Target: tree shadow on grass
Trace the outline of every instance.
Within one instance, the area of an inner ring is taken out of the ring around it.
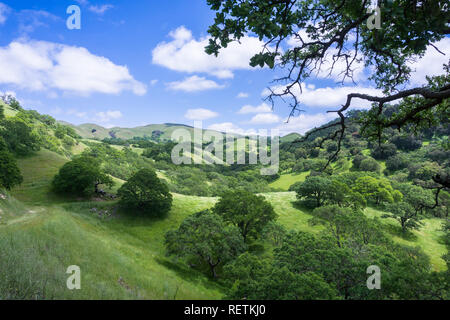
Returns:
[[[308,206],[302,201],[297,200],[295,201],[291,201],[292,206],[296,209],[301,211],[307,214],[312,216],[312,214],[313,208],[311,208]]]
[[[410,230],[403,232],[401,226],[392,224],[385,224],[384,227],[385,229],[390,235],[399,237],[400,238],[407,241],[413,242],[418,240],[418,236],[415,234]]]
[[[155,257],[155,261],[159,264],[170,270],[174,271],[179,277],[189,282],[196,284],[200,284],[208,289],[212,289],[217,290],[222,292],[226,289],[217,282],[216,282],[210,277],[206,276],[198,270],[191,268],[189,268],[180,263],[176,263],[165,258],[159,257]]]

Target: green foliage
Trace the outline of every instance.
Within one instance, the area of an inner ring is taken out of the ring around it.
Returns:
[[[152,216],[160,216],[166,214],[170,211],[172,204],[172,197],[166,184],[159,179],[154,171],[149,169],[141,169],[128,180],[118,191],[118,195],[120,198],[119,205],[123,208],[147,215]]]
[[[64,193],[76,195],[88,195],[94,192],[98,192],[98,186],[103,184],[109,186],[113,186],[113,181],[101,168],[101,162],[99,159],[87,156],[81,156],[63,165],[59,172],[54,178],[52,183],[53,189],[56,193]]]
[[[17,155],[24,156],[32,153],[40,149],[38,137],[33,133],[31,127],[24,121],[17,117],[4,120],[1,125],[2,126],[0,134],[4,139],[9,150]]]
[[[397,149],[395,145],[393,144],[382,144],[374,147],[371,151],[371,156],[376,159],[379,160],[385,160],[397,154]]]
[[[408,167],[410,163],[406,156],[402,154],[397,154],[397,155],[390,157],[386,160],[386,167],[389,172],[393,172],[404,169]]]
[[[338,247],[343,247],[345,242],[355,240],[361,244],[367,245],[370,243],[377,243],[384,241],[384,238],[379,223],[374,220],[367,219],[361,211],[357,210],[352,210],[347,208],[343,208],[336,205],[329,205],[314,209],[313,213],[314,217],[311,221],[312,224],[324,224],[332,238],[334,238]]]
[[[367,171],[379,173],[379,172],[381,168],[379,164],[375,159],[371,158],[366,158],[368,159],[365,159],[361,162],[359,167],[361,171]]]
[[[6,150],[0,150],[0,186],[8,190],[15,186],[20,184],[23,182],[23,178],[17,165],[16,159]]]
[[[167,232],[165,239],[168,254],[186,258],[188,262],[196,264],[201,263],[206,264],[209,268],[213,277],[217,278],[216,268],[235,258],[241,253],[247,249],[244,240],[237,227],[226,224],[219,215],[207,211],[203,211],[188,217],[183,221],[178,229]]]
[[[310,176],[303,182],[299,182],[291,186],[290,190],[295,191],[297,196],[297,199],[303,201],[304,204],[309,207],[320,207],[326,204],[335,204],[341,206],[349,206],[355,208],[365,208],[367,203],[363,196],[357,189],[353,190],[347,185],[338,179],[334,179],[324,176]]]
[[[390,212],[382,217],[389,218],[393,218],[399,221],[401,225],[403,233],[408,229],[418,229],[420,226],[420,218],[417,214],[413,206],[406,202],[400,202],[398,203],[389,204],[385,209]]]
[[[378,205],[384,203],[392,203],[396,200],[398,201],[401,196],[396,192],[394,194],[394,190],[388,180],[383,178],[379,179],[369,176],[358,177],[355,182],[353,186],[353,190],[360,193],[367,199]]]
[[[243,190],[236,190],[224,193],[214,207],[213,212],[222,217],[226,221],[238,227],[245,241],[258,238],[260,233],[266,225],[268,223],[276,219],[277,215],[272,206],[263,196],[259,196]]]
[[[390,142],[396,145],[397,149],[405,151],[413,151],[419,149],[422,145],[422,141],[418,139],[414,136],[409,134],[405,134],[401,135],[397,135],[391,138]]]

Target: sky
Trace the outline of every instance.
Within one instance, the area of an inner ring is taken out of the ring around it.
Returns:
[[[218,59],[203,52],[208,40],[207,28],[212,24],[215,13],[209,9],[205,0],[172,0],[124,1],[68,0],[12,1],[0,0],[0,93],[10,93],[16,96],[23,106],[75,124],[94,123],[107,127],[131,127],[161,123],[178,123],[193,125],[195,120],[202,120],[203,128],[247,134],[255,133],[260,129],[279,129],[282,135],[292,132],[301,133],[332,120],[335,116],[325,111],[338,108],[344,102],[347,94],[356,91],[377,95],[382,95],[367,78],[368,70],[362,66],[355,73],[356,84],[348,82],[341,84],[337,83],[337,73],[328,78],[325,70],[307,81],[299,98],[305,112],[286,121],[290,111],[287,104],[278,100],[274,107],[264,101],[272,80],[282,75],[282,71],[249,67],[249,58],[260,50],[262,41],[250,34],[243,38],[240,44],[234,43],[220,53]],[[415,71],[408,86],[422,85],[425,74],[439,74],[450,53],[450,38],[445,38],[436,44],[447,56],[442,55],[430,47],[425,56],[412,66]],[[66,24],[68,18],[67,7],[77,4],[81,11],[81,29],[69,29]],[[355,107],[366,107],[361,102]]]

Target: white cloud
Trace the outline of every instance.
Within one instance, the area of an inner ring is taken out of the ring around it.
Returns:
[[[100,112],[96,113],[96,117],[97,121],[104,123],[114,119],[118,119],[122,117],[123,116],[121,112],[117,110],[109,110],[105,112]]]
[[[5,23],[7,19],[7,15],[9,14],[10,10],[10,9],[6,4],[2,3],[0,3],[0,25],[4,24]]]
[[[80,118],[85,118],[87,117],[87,113],[85,112],[81,112],[75,109],[71,109],[66,112],[68,115],[72,115],[77,117]]]
[[[418,86],[426,84],[426,76],[432,76],[442,74],[444,73],[443,68],[443,64],[448,63],[449,59],[450,47],[450,38],[445,38],[434,44],[439,50],[447,55],[440,54],[436,49],[429,45],[424,56],[419,60],[415,63],[411,63],[408,65],[413,71],[411,75],[410,83],[414,86]]]
[[[298,133],[303,134],[311,129],[322,125],[336,118],[338,116],[334,113],[327,113],[307,114],[303,113],[298,116],[289,118],[289,122],[285,122],[277,127],[282,135],[288,134],[294,132]]]
[[[11,84],[18,87],[36,91],[57,89],[67,92],[83,95],[88,95],[92,93],[118,94],[124,91],[131,91],[138,96],[146,93],[146,86],[131,76],[127,67],[114,64],[109,59],[90,53],[86,48],[41,41],[28,41],[24,40],[11,42],[8,46],[0,47],[0,84]]]
[[[237,96],[237,98],[248,98],[249,96],[249,94],[244,92],[240,92]]]
[[[150,81],[150,85],[153,86],[157,84],[159,80],[155,79],[154,79]]]
[[[265,103],[263,103],[258,106],[246,105],[241,108],[238,112],[238,114],[261,113],[267,113],[272,112],[272,108],[268,105]]]
[[[233,78],[233,70],[244,69],[252,69],[249,65],[250,58],[254,55],[262,50],[264,43],[257,38],[246,36],[240,40],[241,43],[234,42],[229,44],[227,48],[221,50],[220,54],[216,57],[205,53],[205,48],[208,44],[208,37],[201,38],[198,40],[194,39],[191,31],[182,26],[168,34],[173,39],[168,42],[163,42],[159,43],[152,53],[152,62],[172,70],[183,72],[192,73],[203,72],[221,78]]]
[[[213,118],[218,116],[218,113],[215,112],[207,109],[201,108],[197,108],[199,109],[188,109],[186,113],[185,114],[185,118],[192,120],[205,120]]]
[[[110,4],[107,4],[103,5],[93,5],[89,6],[89,10],[97,14],[103,15],[101,14],[103,14],[108,10],[113,8],[114,6]]]
[[[256,124],[267,124],[276,123],[280,122],[280,119],[278,115],[271,113],[260,113],[262,114],[257,114],[254,116],[252,118],[249,123]]]
[[[213,124],[208,127],[209,130],[213,130],[226,133],[231,133],[243,135],[255,135],[257,134],[256,130],[252,129],[246,130],[239,127],[230,122],[226,122],[222,123],[219,123]]]
[[[209,80],[205,78],[194,75],[185,79],[181,81],[177,81],[171,82],[166,84],[169,89],[171,90],[189,92],[201,91],[215,89],[220,89],[225,86],[219,84],[212,80]]]
[[[18,26],[19,32],[23,37],[27,37],[29,33],[32,33],[36,29],[42,27],[50,28],[49,22],[62,22],[63,19],[47,11],[43,10],[35,10],[25,9],[19,11],[17,15],[19,23]]]
[[[345,57],[339,59],[333,64],[333,56],[338,54],[338,50],[336,48],[332,48],[327,51],[325,58],[324,56],[323,62],[319,70],[315,70],[312,74],[320,78],[330,78],[337,81],[343,81],[343,76],[342,72],[347,69],[347,61]],[[365,79],[366,77],[364,74],[364,63],[362,60],[363,56],[359,55],[356,60],[352,62],[352,68],[353,72],[352,75],[355,82]],[[299,38],[294,37],[290,37],[287,41],[288,48],[293,48],[303,45]],[[298,33],[304,42],[310,42],[314,41],[308,36],[304,28],[298,32]],[[354,53],[354,50],[350,50],[346,53],[353,57]],[[350,78],[344,78],[345,82],[350,82],[353,80]],[[330,74],[331,68],[333,68],[332,72]]]
[[[301,105],[311,107],[329,108],[333,109],[338,108],[344,104],[345,104],[348,94],[356,92],[376,96],[381,96],[382,94],[381,90],[369,87],[353,86],[342,86],[319,88],[315,88],[315,86],[302,84],[302,93],[296,85],[292,90]],[[361,99],[352,99],[352,108],[364,108],[366,109],[370,107],[370,103]],[[281,93],[285,86],[276,86],[271,89],[276,93]],[[268,96],[270,93],[268,89],[264,89],[261,96]]]

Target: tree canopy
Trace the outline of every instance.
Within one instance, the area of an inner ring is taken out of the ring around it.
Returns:
[[[249,240],[249,237],[257,238],[259,234],[267,223],[275,219],[277,216],[271,204],[262,196],[256,195],[244,190],[236,190],[234,191],[226,192],[219,200],[213,208],[213,212],[222,217],[224,221],[232,223],[239,228],[245,241]]]
[[[290,117],[302,111],[302,94],[307,78],[322,72],[329,78],[340,78],[342,83],[349,80],[355,82],[354,71],[361,64],[365,66],[369,74],[368,78],[383,94],[371,95],[360,92],[357,86],[337,108],[329,111],[337,114],[339,120],[309,132],[295,142],[308,140],[319,130],[330,130],[329,134],[316,142],[320,148],[328,140],[337,140],[337,148],[331,153],[327,166],[335,159],[341,150],[342,142],[350,125],[345,113],[353,107],[356,99],[365,100],[368,108],[359,118],[362,134],[380,144],[390,137],[384,134],[387,128],[401,129],[406,127],[423,128],[449,119],[448,99],[450,95],[450,65],[443,65],[441,74],[420,79],[425,84],[415,87],[408,84],[412,73],[412,63],[425,54],[428,48],[444,54],[435,44],[450,33],[448,25],[449,2],[444,0],[382,0],[376,1],[381,15],[379,28],[368,28],[368,21],[375,13],[371,10],[372,0],[311,0],[307,1],[287,0],[208,0],[211,9],[216,12],[215,20],[208,30],[211,37],[205,51],[216,56],[233,41],[238,41],[248,34],[254,34],[265,43],[262,49],[250,59],[250,66],[277,69],[282,74],[269,89],[268,99],[273,105],[278,97],[287,102],[291,108]],[[435,182],[448,188],[450,184],[448,175],[435,176]]]
[[[63,165],[58,174],[54,178],[52,184],[54,191],[58,193],[65,193],[75,195],[87,195],[98,191],[98,186],[102,184],[112,186],[113,184],[111,177],[106,174],[101,168],[101,161],[96,158],[84,155],[72,160]]]
[[[232,225],[227,225],[219,215],[214,214],[207,210],[190,216],[185,219],[177,230],[173,230],[166,233],[165,240],[168,254],[186,258],[192,263],[206,263],[210,270],[213,277],[217,277],[216,269],[219,265],[224,264],[236,257],[246,249],[244,240],[237,227]]]
[[[121,187],[118,191],[118,195],[120,198],[119,205],[124,208],[148,215],[158,216],[166,214],[170,211],[172,204],[172,196],[166,184],[158,178],[154,170],[146,168],[140,170],[136,173],[125,183]]]

